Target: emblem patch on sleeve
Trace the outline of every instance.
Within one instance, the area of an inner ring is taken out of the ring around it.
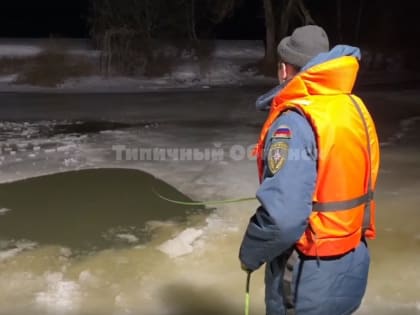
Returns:
[[[272,138],[279,139],[291,139],[292,137],[292,133],[289,127],[285,125],[281,125],[273,134]]]
[[[267,157],[267,161],[268,167],[270,171],[273,175],[277,173],[284,165],[288,157],[288,151],[289,147],[287,143],[283,142],[275,142],[270,146],[269,151]]]

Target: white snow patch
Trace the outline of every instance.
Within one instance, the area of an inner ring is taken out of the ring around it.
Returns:
[[[62,273],[46,273],[47,290],[43,291],[36,294],[35,300],[38,305],[45,308],[49,311],[53,313],[66,312],[72,311],[76,309],[81,300],[80,285],[73,281],[65,281]]]
[[[129,243],[135,243],[139,241],[138,237],[134,236],[136,235],[128,234],[126,234],[122,233],[124,234],[118,234],[116,235],[119,239],[127,241]]]
[[[26,149],[28,147],[28,143],[26,142],[20,142],[22,143],[17,143],[17,145],[15,146],[19,147],[17,148],[21,150],[22,149]]]
[[[91,287],[95,287],[95,288],[100,286],[100,279],[95,276],[88,270],[83,270],[79,275],[79,281],[81,285],[83,285]]]
[[[127,132],[126,131],[118,130],[103,130],[105,131],[100,131],[100,134],[118,135],[127,134]]]
[[[1,44],[0,55],[0,57],[26,57],[35,55],[40,53],[42,50],[41,48],[34,45],[22,44]]]
[[[146,223],[146,227],[145,229],[150,232],[160,228],[167,228],[176,226],[176,223],[173,221],[167,220],[169,221],[164,221],[152,220],[147,222]]]
[[[63,165],[66,167],[71,167],[76,166],[80,164],[78,160],[74,158],[69,158],[64,160]]]
[[[18,77],[18,74],[12,74],[8,75],[4,75],[0,76],[0,83],[10,83],[15,82]]]
[[[14,244],[15,247],[11,249],[5,250],[0,252],[0,262],[13,257],[26,250],[30,250],[36,247],[37,243],[32,242],[21,241]]]
[[[188,228],[182,232],[174,238],[167,241],[160,245],[158,249],[169,256],[169,257],[173,258],[185,255],[191,253],[193,250],[193,244],[198,238],[202,236],[203,232],[204,231],[192,228]]]
[[[0,216],[4,215],[9,212],[11,211],[11,209],[5,208],[1,208],[0,211]]]
[[[76,144],[71,144],[67,145],[59,146],[57,149],[58,152],[66,152],[77,148]]]
[[[215,41],[215,48],[212,54],[213,58],[238,59],[247,59],[256,60],[260,59],[264,57],[264,45],[262,41]]]
[[[70,248],[62,247],[64,248],[60,248],[60,255],[67,258],[71,256],[72,254],[72,252]]]
[[[206,218],[207,225],[207,229],[214,231],[237,232],[239,228],[236,223],[221,217],[217,214],[213,214]]]
[[[0,252],[0,262],[13,257],[15,256],[22,251],[22,250],[18,248],[15,248]]]

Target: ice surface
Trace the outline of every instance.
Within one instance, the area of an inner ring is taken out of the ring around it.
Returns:
[[[193,250],[193,243],[203,235],[203,231],[193,228],[188,228],[182,232],[174,238],[167,241],[159,246],[158,249],[166,254],[170,257],[173,258],[185,255],[191,253]]]
[[[36,295],[35,300],[38,305],[46,309],[48,313],[63,313],[77,309],[79,303],[81,299],[80,285],[73,281],[64,280],[64,274],[56,272],[58,273],[50,273],[46,274],[47,289],[46,291],[38,292]]]
[[[10,243],[9,247],[13,247],[13,248],[1,251],[0,252],[0,262],[13,257],[26,250],[30,250],[35,248],[37,245],[36,243],[27,241],[20,241],[16,242],[10,242]]]
[[[131,234],[127,234],[121,233],[116,235],[117,237],[118,238],[125,241],[129,243],[136,243],[140,240],[135,235]]]
[[[135,147],[181,147],[204,148],[219,143],[228,150],[234,144],[250,145],[258,138],[259,120],[253,110],[252,96],[245,88],[237,91],[212,89],[202,93],[186,93],[183,102],[176,101],[176,92],[165,98],[164,93],[156,97],[156,102],[150,101],[144,93],[134,96],[133,107],[123,107],[118,103],[114,112],[97,111],[102,118],[107,115],[119,120],[132,119],[136,121],[167,115],[156,128],[132,127],[121,132],[99,132],[90,134],[83,139],[62,134],[52,136],[41,132],[52,128],[61,120],[38,122],[4,122],[0,124],[3,152],[0,178],[3,182],[79,168],[123,167],[144,170],[171,184],[195,200],[210,200],[253,196],[258,186],[255,161],[233,161],[227,158],[221,161],[116,161],[111,149],[112,145],[119,144]],[[237,250],[245,227],[257,204],[252,202],[213,209],[210,215],[196,224],[192,215],[184,225],[177,222],[149,222],[146,232],[153,236],[150,244],[138,246],[128,243],[129,249],[94,253],[82,259],[60,249],[52,258],[42,252],[32,255],[39,259],[37,268],[52,268],[49,263],[59,264],[59,274],[49,272],[27,288],[21,284],[18,291],[45,311],[40,314],[56,314],[75,311],[81,305],[89,304],[108,310],[106,303],[110,303],[113,314],[130,314],[126,308],[133,310],[131,314],[178,314],[174,309],[179,305],[190,305],[191,296],[210,304],[214,300],[207,296],[218,298],[217,291],[230,292],[228,305],[233,307],[232,315],[242,310],[243,277],[237,258]],[[392,312],[416,311],[415,299],[407,298],[407,303],[392,299],[383,307],[384,300],[375,302],[374,296],[387,290],[387,275],[401,263],[409,264],[406,270],[413,270],[409,276],[416,280],[418,255],[409,248],[396,257],[393,251],[376,266],[370,282],[370,294],[358,314],[388,314],[380,311],[393,307]],[[410,159],[409,174],[416,175],[418,155],[408,155],[399,150],[395,150],[390,161],[384,154],[385,167],[390,173],[382,172],[382,176],[394,176],[391,182],[383,178],[380,185],[397,183],[415,190],[417,182],[400,182],[401,178],[408,177],[402,168],[395,174],[395,161],[401,159],[404,164]],[[10,292],[8,271],[16,268],[15,261],[24,264],[26,255],[20,255],[20,247],[10,243],[0,255],[0,259],[5,265],[3,293]],[[399,225],[394,224],[395,216],[383,223],[387,230],[375,244],[376,254],[387,255],[386,248],[395,241],[383,240],[398,232]],[[189,127],[183,119],[195,119],[193,115],[219,122],[231,117],[241,122],[236,125],[231,120],[221,126],[210,124],[206,129],[200,122]],[[263,313],[263,279],[253,281],[256,313]],[[418,284],[405,282],[397,277],[393,283],[402,293],[418,292]],[[134,240],[132,230],[117,230],[109,236],[114,240],[122,235],[122,241]],[[382,216],[390,210],[384,193],[378,195]],[[397,126],[409,128],[403,138],[414,132],[414,122],[396,122]],[[398,195],[389,195],[392,200],[404,200],[408,195],[401,189]],[[405,243],[417,242],[418,227]],[[164,123],[165,118],[183,122],[176,125]],[[174,102],[171,106],[161,107],[169,99]],[[172,305],[166,295],[177,297]],[[231,94],[241,95],[234,102],[230,98]],[[65,160],[75,162],[65,168]],[[219,95],[202,106],[213,95]],[[58,151],[57,147],[67,147],[69,149]],[[34,152],[38,155],[34,158],[27,157]],[[28,152],[20,152],[18,148],[26,148]],[[23,269],[32,268],[31,261]],[[104,299],[103,292],[112,291]],[[254,279],[258,279],[262,272],[257,272]],[[11,156],[10,151],[16,151],[16,156]],[[187,298],[178,298],[178,292]],[[155,312],[146,312],[148,306]],[[61,267],[69,269],[68,275]],[[209,311],[203,307],[201,314]],[[393,192],[394,185],[387,190]],[[411,96],[415,101],[419,96]],[[22,110],[22,115],[29,113]]]

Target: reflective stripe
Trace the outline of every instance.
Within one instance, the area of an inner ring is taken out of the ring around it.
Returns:
[[[363,204],[370,203],[373,199],[373,192],[369,192],[364,195],[363,196],[348,200],[335,202],[331,202],[313,203],[313,211],[324,212],[344,211],[347,210],[352,209]]]
[[[370,202],[365,205],[363,221],[362,229],[363,233],[362,235],[364,236],[366,231],[370,228],[371,216],[371,204]]]

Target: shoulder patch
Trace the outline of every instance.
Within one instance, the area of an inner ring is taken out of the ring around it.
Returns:
[[[279,139],[291,139],[292,137],[292,133],[290,129],[287,125],[280,125],[273,134],[272,138]]]
[[[269,149],[267,157],[267,164],[270,171],[273,175],[277,173],[284,165],[288,157],[288,153],[289,147],[287,143],[283,142],[276,142],[272,143]]]

